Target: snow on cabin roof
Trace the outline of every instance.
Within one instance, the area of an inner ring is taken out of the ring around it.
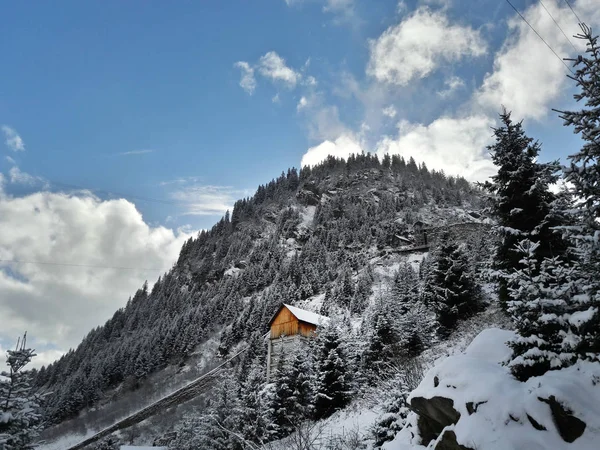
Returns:
[[[327,323],[330,319],[328,317],[296,307],[292,306],[288,304],[282,304],[270,321],[269,324],[271,324],[275,319],[280,312],[282,308],[286,307],[298,320],[304,322],[316,325],[323,325]]]
[[[286,304],[282,305],[289,309],[292,314],[300,321],[316,325],[322,325],[326,324],[329,320],[329,318],[316,313],[305,310]]]

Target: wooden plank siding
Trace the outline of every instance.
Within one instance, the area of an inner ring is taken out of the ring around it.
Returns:
[[[317,326],[316,325],[303,322],[299,322],[299,334],[306,337],[310,337],[315,335],[316,333]]]
[[[284,306],[271,323],[271,331],[270,338],[275,339],[284,336],[292,336],[298,334],[308,337],[314,333],[316,329],[316,325],[311,324],[300,321]]]

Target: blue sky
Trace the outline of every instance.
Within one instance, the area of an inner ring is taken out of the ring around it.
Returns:
[[[573,85],[565,78],[566,69],[504,1],[463,2],[452,0],[384,1],[348,0],[261,0],[216,2],[189,1],[163,2],[136,1],[3,3],[0,48],[4,63],[0,75],[0,235],[0,259],[59,262],[147,269],[125,275],[108,270],[54,268],[20,264],[0,264],[0,316],[11,317],[10,333],[0,338],[5,349],[18,330],[30,324],[38,327],[41,348],[58,352],[75,344],[89,328],[105,320],[146,277],[151,281],[170,266],[182,242],[195,230],[210,227],[236,199],[248,195],[289,167],[315,163],[330,153],[342,157],[354,151],[401,154],[450,173],[481,181],[494,171],[485,151],[501,104],[514,111],[514,119],[524,119],[528,133],[543,142],[544,159],[565,157],[579,142],[550,109],[572,104]],[[573,55],[574,50],[536,0],[517,0],[513,2],[561,56]],[[577,32],[577,22],[562,0],[545,0],[544,4],[569,36]],[[577,12],[592,26],[600,22],[595,0],[574,0]],[[93,305],[90,317],[76,326],[64,309],[78,311],[83,301]],[[60,312],[53,324],[44,321],[48,310]]]

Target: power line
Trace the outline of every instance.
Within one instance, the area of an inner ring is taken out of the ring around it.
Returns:
[[[506,0],[507,2],[520,17],[534,32],[544,43],[567,69],[571,74],[575,75],[573,71],[571,69],[564,61],[554,50],[544,39],[535,29],[525,18],[519,11],[511,2],[510,0]]]
[[[4,259],[0,259],[0,263],[30,264],[41,265],[60,266],[85,268],[104,269],[127,270],[155,271],[159,271],[164,270],[161,268],[144,268],[113,266],[90,265],[84,264],[63,263],[55,262],[31,261],[20,260]]]
[[[565,0],[565,2],[568,6],[578,21],[578,23],[583,23],[582,21],[574,10],[569,1],[567,0]]]
[[[577,53],[577,49],[561,27],[544,4],[542,0],[539,0],[540,3],[550,17],[551,18],[562,33],[565,38],[570,44]]]

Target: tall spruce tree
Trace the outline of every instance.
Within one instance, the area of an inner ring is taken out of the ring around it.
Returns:
[[[523,381],[533,376],[539,376],[552,369],[559,369],[571,365],[576,359],[576,351],[581,342],[577,327],[577,308],[572,295],[578,291],[576,272],[572,266],[561,261],[558,257],[546,258],[540,263],[537,258],[536,253],[541,244],[524,239],[515,245],[515,252],[521,256],[521,267],[510,274],[508,278],[511,297],[516,299],[508,302],[508,310],[513,318],[518,334],[509,344],[513,351],[513,358],[509,365],[516,378]]]
[[[578,317],[587,319],[580,323],[578,329],[582,339],[578,349],[578,354],[583,356],[597,358],[600,351],[600,47],[598,43],[598,36],[594,36],[591,29],[584,24],[580,24],[582,32],[575,37],[586,42],[586,54],[574,60],[575,74],[572,78],[580,91],[573,96],[577,102],[584,102],[583,108],[577,111],[559,111],[565,125],[574,128],[574,132],[580,135],[584,145],[579,151],[569,157],[569,164],[565,171],[565,180],[572,185],[570,192],[574,198],[574,203],[570,210],[574,216],[576,224],[568,229],[568,234],[576,248],[579,293],[573,300],[582,312]]]
[[[26,333],[22,340],[17,343],[16,349],[7,351],[7,364],[9,368],[9,372],[3,371],[0,376],[5,378],[0,378],[0,450],[22,450],[33,449],[32,441],[38,434],[40,419],[38,399],[31,391],[31,373],[24,369],[31,361],[35,355],[34,350],[26,347]]]
[[[566,181],[571,185],[572,202],[569,206],[570,224],[566,227],[562,227],[572,247],[567,264],[561,258],[535,255],[542,242],[532,242],[528,239],[519,242],[516,248],[521,256],[522,268],[511,274],[513,301],[509,302],[509,307],[517,326],[518,335],[510,344],[514,351],[514,357],[510,364],[513,374],[520,380],[572,365],[577,359],[600,359],[600,226],[598,221],[600,211],[600,50],[589,28],[582,24],[582,33],[576,37],[587,41],[587,56],[574,60],[577,69],[574,78],[581,92],[574,96],[577,101],[585,100],[585,107],[579,111],[560,111],[565,125],[574,127],[576,133],[580,133],[584,143],[582,149],[569,157],[570,163],[564,171]]]
[[[556,199],[556,195],[549,191],[548,185],[557,182],[559,166],[557,162],[545,163],[537,162],[541,147],[539,143],[526,135],[521,122],[513,122],[509,111],[504,110],[500,115],[502,125],[494,130],[496,142],[488,148],[494,163],[498,168],[498,173],[482,186],[492,194],[493,211],[498,223],[502,238],[497,250],[494,267],[498,270],[499,282],[499,296],[501,304],[505,306],[510,297],[507,275],[518,268],[521,256],[514,250],[516,243],[526,238],[540,244],[537,249],[536,256],[539,263],[546,257],[559,256],[565,253],[566,245],[560,234],[552,228],[559,225],[557,218],[551,214],[552,204]]]
[[[435,309],[438,326],[437,332],[442,337],[446,337],[456,326],[459,319],[465,319],[476,313],[480,309],[481,295],[481,290],[471,270],[467,256],[456,242],[449,239],[447,234],[442,236],[440,245],[434,254],[425,283],[424,301]]]
[[[342,348],[340,335],[336,324],[332,321],[327,325],[321,328],[318,337],[316,363],[314,402],[314,415],[316,419],[326,418],[349,403],[350,399],[350,375],[346,358]]]
[[[382,302],[378,306],[372,318],[372,329],[368,337],[368,343],[363,360],[365,371],[369,376],[371,382],[374,382],[386,374],[392,372],[393,362],[394,358],[399,356],[400,345],[399,347],[400,336],[391,316],[391,311],[385,308],[386,303]]]

